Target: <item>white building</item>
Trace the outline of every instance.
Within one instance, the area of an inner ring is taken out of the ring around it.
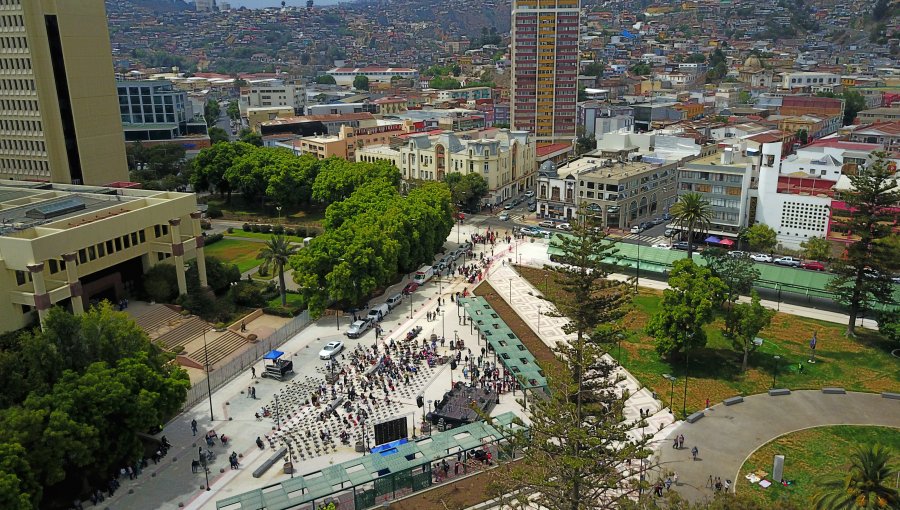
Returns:
[[[419,74],[417,70],[409,68],[401,68],[369,66],[367,67],[338,67],[327,71],[326,73],[334,78],[337,84],[343,86],[352,86],[354,80],[358,75],[366,76],[370,82],[377,82],[390,83],[392,78],[396,77],[406,79],[418,80]]]
[[[840,85],[841,81],[839,75],[833,73],[821,72],[796,71],[794,72],[787,72],[782,75],[781,89],[798,89]]]
[[[241,88],[239,106],[242,117],[246,117],[248,109],[254,108],[289,107],[293,108],[296,115],[303,115],[305,106],[305,87],[301,85],[288,83],[280,79],[265,79],[248,81],[248,86]]]

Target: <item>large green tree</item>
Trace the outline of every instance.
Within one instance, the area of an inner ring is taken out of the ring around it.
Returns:
[[[762,252],[770,252],[775,248],[777,241],[777,234],[772,228],[765,224],[757,223],[747,229],[744,236],[749,244],[751,250]]]
[[[759,278],[760,273],[753,261],[747,257],[737,257],[733,256],[723,249],[711,248],[704,251],[702,255],[708,269],[725,284],[726,291],[724,297],[725,302],[730,305],[737,301],[739,296],[749,294],[755,281]]]
[[[670,212],[674,220],[674,224],[686,230],[688,235],[688,257],[692,257],[694,236],[696,232],[702,232],[707,231],[711,223],[712,210],[708,202],[698,193],[692,192],[680,196],[678,201],[672,207]]]
[[[446,174],[445,181],[450,188],[453,203],[458,205],[462,210],[473,213],[479,211],[481,207],[481,200],[489,191],[487,182],[480,174],[476,173],[463,174],[456,172]]]
[[[879,444],[859,445],[851,454],[849,468],[846,473],[835,479],[826,481],[823,488],[813,499],[816,510],[900,509],[900,493],[892,486],[897,467],[891,465],[894,460],[890,449]]]
[[[233,143],[218,143],[208,148],[203,149],[192,162],[194,169],[191,179],[191,184],[195,191],[214,191],[230,199],[233,188],[226,177],[228,171],[241,156],[255,150],[254,146],[241,142]]]
[[[312,199],[327,205],[346,199],[358,188],[365,183],[384,178],[391,186],[398,187],[401,179],[399,170],[387,161],[381,161],[370,163],[356,163],[335,157],[323,160],[312,187]]]
[[[762,329],[768,326],[776,312],[761,305],[759,295],[753,290],[750,303],[740,303],[733,306],[728,312],[723,335],[732,342],[732,347],[742,355],[741,372],[747,371],[749,357],[759,346],[755,340]]]
[[[647,333],[656,339],[656,350],[662,356],[671,357],[679,353],[686,353],[706,346],[707,338],[704,326],[712,322],[715,312],[727,291],[725,284],[708,269],[697,265],[690,259],[680,259],[675,262],[669,276],[668,287],[663,293],[663,298],[659,310],[650,320],[647,327]]]
[[[848,308],[849,314],[847,336],[855,336],[856,319],[866,307],[877,302],[888,302],[894,289],[888,273],[897,262],[897,255],[884,240],[891,236],[893,216],[892,210],[900,201],[900,185],[888,166],[885,152],[874,153],[874,160],[855,175],[848,175],[852,189],[840,194],[851,214],[841,217],[848,234],[855,239],[846,248],[842,256],[838,257],[833,265],[835,276],[828,285],[828,289],[834,293],[836,299]]]
[[[369,80],[367,76],[363,75],[357,75],[353,81],[353,88],[357,90],[362,90],[369,91]]]
[[[207,126],[211,126],[215,125],[218,119],[220,114],[221,108],[218,102],[213,99],[208,99],[204,106],[204,116],[206,120]]]
[[[287,306],[286,295],[286,287],[284,273],[284,269],[290,259],[297,251],[297,247],[291,243],[288,239],[280,235],[276,235],[267,240],[264,247],[260,251],[257,258],[261,259],[266,267],[272,267],[277,271],[279,280],[279,289],[282,306]]]
[[[638,490],[625,466],[626,460],[644,456],[645,438],[630,442],[625,432],[638,425],[621,419],[626,396],[616,391],[615,365],[603,358],[607,347],[614,344],[632,296],[629,282],[608,279],[612,268],[606,261],[615,257],[615,248],[589,216],[580,211],[571,235],[555,239],[561,253],[557,257],[560,264],[549,267],[563,291],[555,301],[557,311],[549,315],[568,318],[563,330],[573,338],[557,346],[554,353],[562,368],[558,371],[550,370],[549,394],[534,399],[527,437],[517,435],[511,448],[523,450],[524,459],[499,471],[495,488],[503,497],[504,504],[514,508],[532,508],[536,505],[549,510],[577,510],[609,507],[632,497]]]
[[[803,251],[803,256],[809,259],[826,262],[832,259],[832,246],[830,242],[823,237],[812,237],[801,243],[801,248]]]

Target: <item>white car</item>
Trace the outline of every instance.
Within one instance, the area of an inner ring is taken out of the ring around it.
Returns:
[[[657,243],[652,245],[653,248],[666,249],[671,249],[671,245],[670,245],[666,243]]]
[[[534,192],[533,190],[528,190],[525,192],[525,196],[529,197],[533,197],[535,193]]]
[[[756,262],[769,263],[773,261],[772,257],[768,255],[760,253],[750,254],[749,258]]]
[[[510,217],[510,215],[506,212],[502,212],[498,217],[499,220],[502,221],[508,221]]]
[[[348,329],[344,334],[349,338],[358,338],[364,334],[368,330],[371,325],[371,321],[365,317],[363,320],[358,320],[352,323]],[[325,351],[324,349],[320,354],[320,358]]]
[[[631,227],[630,232],[632,234],[637,234],[641,233],[641,229],[640,226],[636,225]]]
[[[541,221],[539,224],[540,227],[548,228],[552,228],[554,226],[554,222],[553,221],[545,220],[546,221]]]
[[[556,228],[562,230],[567,230],[565,231],[571,230],[571,225],[568,223],[562,223],[558,225],[557,224]]]
[[[789,256],[786,256],[775,259],[773,262],[778,265],[793,267],[800,267],[802,263],[799,259]]]
[[[326,360],[331,358],[339,353],[343,350],[344,346],[343,342],[339,341],[332,341],[325,345],[319,354],[320,359]]]

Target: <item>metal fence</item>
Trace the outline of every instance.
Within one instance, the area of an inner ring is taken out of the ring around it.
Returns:
[[[256,362],[267,352],[280,346],[310,323],[308,310],[304,310],[301,314],[295,317],[268,337],[250,345],[250,348],[227,363],[210,372],[209,377],[210,386],[213,391],[227,383],[237,375]],[[208,388],[206,379],[193,385],[188,391],[183,410],[188,410],[207,397]]]

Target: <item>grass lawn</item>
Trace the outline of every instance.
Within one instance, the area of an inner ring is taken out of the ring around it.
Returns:
[[[778,438],[760,448],[742,466],[735,490],[747,494],[763,508],[775,508],[778,502],[791,501],[805,507],[812,508],[811,499],[822,487],[822,482],[845,473],[849,465],[848,457],[856,445],[876,442],[892,448],[895,460],[900,456],[900,430],[885,427],[863,426],[831,426],[798,431]],[[785,455],[784,478],[794,483],[786,487],[776,483],[765,489],[747,481],[744,476],[751,472],[762,471],[771,474],[774,455]],[[891,478],[891,487],[895,480]]]
[[[319,225],[324,216],[324,208],[312,208],[308,210],[285,208],[279,213],[273,204],[267,204],[263,205],[258,201],[249,202],[244,200],[240,194],[233,194],[230,203],[226,203],[225,199],[214,196],[207,197],[206,203],[211,206],[215,206],[221,209],[225,220],[267,223],[278,223],[279,217],[284,224],[312,224]]]
[[[257,239],[261,241],[269,241],[275,234],[271,233],[249,232],[239,229],[234,229],[232,233],[224,232],[224,235],[230,237],[235,237],[253,239]],[[289,242],[302,244],[303,240],[303,237],[293,236],[286,236],[285,237]]]
[[[720,317],[706,327],[708,340],[707,347],[691,353],[687,403],[688,413],[704,407],[707,397],[713,404],[733,395],[762,393],[772,387],[773,376],[777,376],[777,386],[798,389],[837,386],[850,390],[875,392],[900,390],[900,362],[891,356],[889,343],[876,332],[858,328],[858,339],[844,338],[845,326],[781,313],[777,313],[769,326],[760,333],[765,342],[750,358],[747,373],[740,373],[740,355],[722,335],[724,323]],[[620,347],[612,346],[609,353],[646,386],[655,391],[664,405],[669,405],[671,383],[661,376],[670,373],[676,376],[674,409],[681,410],[685,369],[684,357],[671,361],[659,358],[654,348],[654,340],[642,331],[652,315],[659,309],[662,293],[642,288],[634,300],[634,308],[626,318],[627,337]],[[518,271],[551,300],[560,291],[552,275],[545,278],[546,270],[518,266]],[[808,341],[816,331],[818,338],[815,364],[806,363],[809,356]],[[781,357],[776,367],[775,354]],[[798,371],[802,363],[803,372]]]
[[[224,239],[210,245],[205,248],[205,255],[216,257],[225,262],[236,264],[242,273],[260,265],[263,261],[255,259],[262,247],[262,243],[251,241],[247,241],[228,239]]]
[[[287,307],[297,307],[301,306],[301,297],[299,294],[291,293],[286,293]],[[267,306],[272,307],[281,307],[281,299],[280,295],[279,295],[268,301]]]

